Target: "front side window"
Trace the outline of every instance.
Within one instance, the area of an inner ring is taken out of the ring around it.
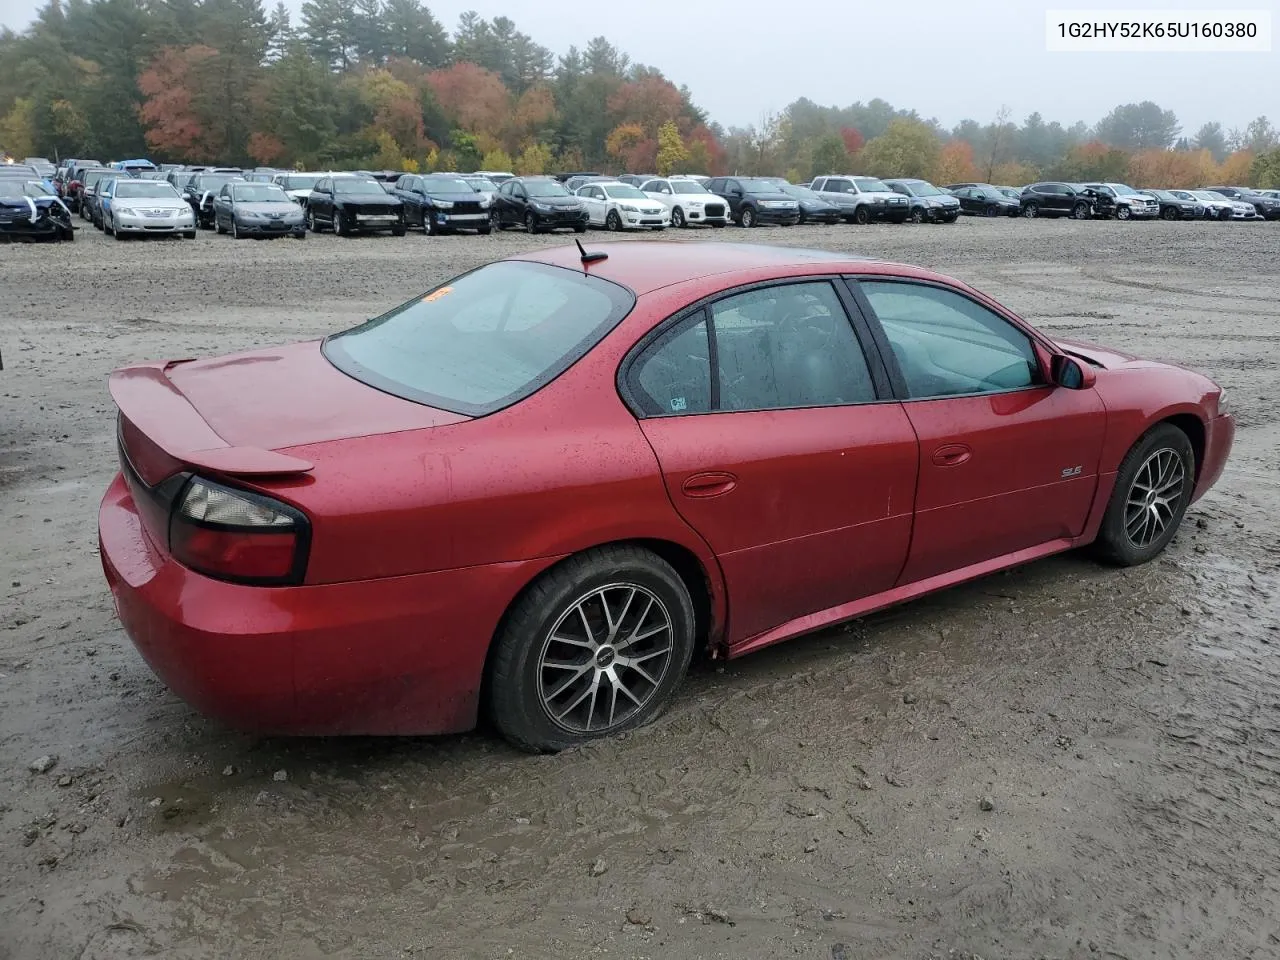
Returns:
[[[330,337],[324,343],[324,354],[340,371],[396,396],[470,416],[486,415],[525,398],[568,368],[605,336],[634,306],[634,296],[616,284],[572,270],[529,262],[501,261],[468,273],[360,326]]]
[[[830,282],[818,281],[768,287],[728,297],[711,306],[713,331],[717,348],[719,408],[725,410],[757,410],[864,403],[876,400],[873,382],[853,328]]]
[[[1038,360],[1029,338],[1002,317],[964,296],[942,288],[916,283],[863,280],[859,285],[875,311],[905,380],[909,398],[915,399],[1000,392],[1041,384]]]

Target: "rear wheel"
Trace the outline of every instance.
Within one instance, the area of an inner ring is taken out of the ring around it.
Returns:
[[[611,210],[606,217],[605,225],[608,230],[615,232],[622,230],[623,227],[621,218],[617,211]]]
[[[529,751],[553,752],[637,727],[655,718],[671,699],[687,671],[694,647],[696,623],[690,594],[674,568],[647,550],[630,546],[597,548],[571,558],[539,578],[509,609],[497,639],[490,664],[488,709],[494,725],[513,743]]]
[[[1072,214],[1072,218],[1079,220],[1088,219],[1090,212],[1090,208],[1088,204],[1083,202],[1079,202],[1073,207]]]
[[[1195,461],[1192,446],[1186,434],[1172,424],[1162,423],[1152,428],[1133,446],[1120,465],[1115,486],[1098,534],[1094,550],[1102,559],[1118,565],[1129,566],[1147,562],[1164,550],[1178,529],[1190,501],[1195,479]]]

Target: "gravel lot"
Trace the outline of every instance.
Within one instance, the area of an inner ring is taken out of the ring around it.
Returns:
[[[1200,368],[1229,388],[1241,429],[1223,482],[1194,508],[1166,557],[1141,569],[1110,571],[1079,555],[1060,556],[718,668],[701,665],[663,720],[639,733],[554,757],[520,756],[488,733],[433,740],[264,740],[231,733],[193,714],[154,679],[117,625],[96,553],[96,505],[115,467],[107,372],[129,361],[213,354],[338,331],[476,263],[569,237],[332,238],[247,242],[202,233],[196,241],[115,242],[86,227],[73,245],[0,247],[0,805],[0,960],[499,958],[1005,958],[1274,957],[1280,954],[1280,660],[1280,469],[1280,224],[964,220],[954,226],[821,227],[681,234],[678,239],[822,246],[920,263],[967,279],[1051,332],[1095,340]],[[43,755],[58,758],[46,773],[29,769]]]

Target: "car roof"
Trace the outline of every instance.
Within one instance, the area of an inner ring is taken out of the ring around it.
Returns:
[[[591,263],[587,269],[592,274],[624,286],[641,295],[678,283],[715,275],[725,287],[752,281],[760,271],[781,271],[785,276],[786,268],[797,268],[796,274],[818,273],[870,272],[942,281],[955,285],[957,281],[917,267],[880,261],[873,258],[821,250],[729,242],[660,241],[590,242],[587,252],[608,252],[608,259]],[[576,244],[530,251],[510,259],[529,261],[582,270],[581,254]]]

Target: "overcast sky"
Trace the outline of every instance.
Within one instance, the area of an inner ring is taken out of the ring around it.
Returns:
[[[1045,8],[1071,7],[1069,0],[1047,3],[989,0],[903,0],[881,4],[833,4],[797,8],[754,0],[646,0],[628,3],[584,3],[580,0],[436,0],[427,4],[451,32],[463,10],[474,9],[485,18],[506,15],[535,40],[558,53],[603,34],[637,61],[657,67],[676,84],[688,84],[696,102],[725,126],[752,123],[803,95],[826,106],[880,98],[951,126],[966,117],[986,122],[1005,104],[1018,121],[1037,109],[1047,120],[1095,122],[1116,104],[1150,99],[1175,112],[1188,136],[1203,122],[1217,119],[1229,130],[1263,113],[1280,126],[1280,43],[1273,38],[1273,52],[1240,54],[1054,53],[1045,52]],[[1274,28],[1280,31],[1280,0],[1200,0],[1194,3],[1118,0],[1111,8],[1270,9]],[[20,30],[43,0],[0,0],[0,23]],[[1097,0],[1079,0],[1078,7],[1109,6]],[[302,0],[285,0],[296,13]]]

